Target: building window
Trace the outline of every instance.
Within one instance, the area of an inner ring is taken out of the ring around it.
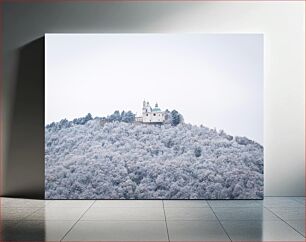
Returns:
[[[145,115],[148,116],[148,114]]]
[[[156,116],[155,112],[153,115]]]

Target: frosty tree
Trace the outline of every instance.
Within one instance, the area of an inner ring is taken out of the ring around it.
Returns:
[[[163,125],[141,124],[135,122],[135,116],[131,111],[123,112],[117,111],[105,118],[94,118],[90,115],[70,121],[64,119],[57,123],[53,123],[45,127],[45,161],[46,177],[45,182],[46,198],[51,199],[208,199],[257,199],[263,197],[263,146],[245,137],[234,137],[207,127],[188,124],[182,122],[182,117],[176,110],[166,112],[171,115]]]

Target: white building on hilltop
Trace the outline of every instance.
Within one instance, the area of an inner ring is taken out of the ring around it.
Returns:
[[[149,102],[143,101],[142,116],[143,117],[136,117],[136,121],[138,122],[147,123],[164,123],[165,119],[165,112],[163,111],[159,108],[157,103],[156,103],[154,108],[151,108]]]

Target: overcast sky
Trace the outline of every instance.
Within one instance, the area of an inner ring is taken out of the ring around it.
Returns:
[[[223,129],[227,134],[245,136],[263,144],[263,34],[258,34],[46,34],[46,107],[45,116],[46,124],[66,118],[70,120],[90,113],[94,116],[106,116],[117,110],[129,110],[141,114],[142,103],[144,99],[154,105],[156,101],[162,109],[176,109],[184,116],[185,122],[198,125],[202,124],[210,128]]]

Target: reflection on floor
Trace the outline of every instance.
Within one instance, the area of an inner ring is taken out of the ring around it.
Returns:
[[[195,201],[143,200],[134,201],[102,200],[54,200],[50,201],[6,198],[1,198],[1,208],[0,212],[1,218],[0,227],[1,241],[5,240],[64,241],[239,241],[305,241],[305,197],[267,197],[262,201],[247,200],[233,201],[211,201],[199,200]]]

